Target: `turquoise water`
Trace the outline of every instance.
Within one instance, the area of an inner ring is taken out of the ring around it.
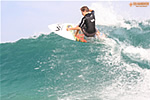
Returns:
[[[96,41],[92,43],[82,43],[69,40],[63,38],[53,33],[51,33],[48,35],[41,34],[39,37],[35,38],[21,39],[15,42],[9,43],[1,43],[0,46],[1,54],[0,52],[1,63],[0,61],[1,75],[0,81],[1,89],[1,100],[149,100],[150,88],[150,34],[150,21],[147,21],[147,24],[142,23],[138,23],[139,27],[135,27],[128,29],[122,27],[108,26],[98,26],[98,28],[101,32],[105,32],[108,38],[106,40]],[[130,21],[126,22],[130,24]]]

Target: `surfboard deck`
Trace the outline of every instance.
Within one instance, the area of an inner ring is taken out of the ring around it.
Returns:
[[[74,27],[76,26],[73,24],[67,23],[63,23],[65,24],[54,24],[48,25],[48,28],[52,31],[50,32],[54,32],[54,33],[67,39],[74,40],[72,41],[84,42],[85,43],[90,42],[91,38],[93,41],[93,38],[96,38],[94,39],[102,37],[101,35],[93,37],[87,37],[82,33],[75,36],[75,30],[68,31],[65,29],[69,28]]]

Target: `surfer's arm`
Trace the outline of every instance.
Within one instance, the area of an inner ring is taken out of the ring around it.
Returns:
[[[67,31],[74,30],[80,30],[80,28],[81,27],[77,26],[72,28],[67,28]]]

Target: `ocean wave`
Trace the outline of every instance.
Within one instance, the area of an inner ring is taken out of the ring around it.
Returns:
[[[149,55],[150,49],[150,20],[139,21],[135,20],[125,20],[121,15],[118,19],[118,15],[112,10],[101,5],[93,3],[91,7],[95,7],[97,23],[97,27],[99,31],[106,34],[107,38],[102,41],[97,41],[90,43],[83,43],[66,39],[58,35],[53,32],[42,32],[36,33],[31,36],[26,38],[22,38],[14,42],[8,42],[0,44],[0,49],[1,51],[0,56],[1,60],[0,64],[1,74],[0,72],[1,80],[0,78],[2,92],[0,96],[3,100],[21,100],[25,99],[32,100],[87,100],[131,100],[135,99],[140,100],[149,100],[150,86],[150,53]],[[106,16],[108,16],[108,21]]]

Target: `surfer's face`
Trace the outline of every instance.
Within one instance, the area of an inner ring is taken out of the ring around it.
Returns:
[[[84,11],[81,11],[82,15],[85,16],[86,11],[82,12]]]
[[[81,10],[81,12],[83,16],[83,12]]]

